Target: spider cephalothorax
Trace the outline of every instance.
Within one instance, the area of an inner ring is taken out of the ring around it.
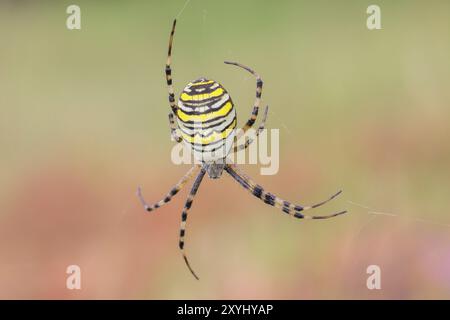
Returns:
[[[304,211],[321,206],[339,195],[341,191],[336,193],[328,199],[311,206],[295,205],[268,192],[240,170],[236,164],[226,163],[226,156],[231,152],[236,152],[246,148],[254,140],[248,139],[242,144],[237,143],[247,130],[252,127],[258,115],[263,83],[259,75],[249,68],[236,62],[224,62],[228,64],[238,66],[253,74],[256,78],[256,97],[251,115],[244,126],[236,133],[236,112],[231,98],[225,89],[218,82],[204,78],[200,78],[188,84],[181,94],[177,105],[175,101],[175,96],[172,80],[171,57],[173,38],[176,24],[175,20],[170,34],[168,56],[165,70],[171,110],[169,117],[170,128],[173,139],[179,143],[183,141],[202,164],[194,165],[188,172],[169,192],[163,199],[152,205],[148,205],[143,198],[139,187],[138,195],[146,211],[153,211],[171,200],[192,177],[197,176],[182,212],[179,246],[187,266],[196,279],[199,279],[192,269],[184,252],[184,244],[187,215],[204,176],[206,172],[210,178],[215,179],[219,178],[224,170],[243,187],[256,197],[268,204],[277,207],[287,214],[300,219],[324,219],[347,213],[344,211],[324,216],[304,215]],[[264,129],[268,110],[266,106],[263,119],[257,131],[256,136]]]

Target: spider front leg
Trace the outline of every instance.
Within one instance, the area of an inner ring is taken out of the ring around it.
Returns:
[[[141,189],[139,186],[138,189],[137,194],[145,210],[150,212],[158,208],[167,203],[171,200],[173,196],[177,194],[183,187],[198,171],[200,167],[201,166],[197,165],[193,167],[181,178],[181,179],[167,194],[163,199],[159,201],[152,205],[148,205],[144,199],[142,195]]]
[[[172,139],[178,143],[179,143],[182,141],[182,137],[181,136],[177,131],[178,127],[176,123],[175,122],[173,113],[172,112],[168,114],[169,120],[169,125]]]
[[[180,229],[180,233],[179,246],[180,249],[185,262],[188,268],[194,277],[199,280],[198,276],[195,273],[191,267],[184,251],[184,242],[186,226],[186,223],[188,211],[191,207],[194,198],[196,194],[204,176],[207,171],[202,167],[200,172],[197,177],[194,183],[190,193],[186,201],[182,214],[181,218],[182,218]]]
[[[269,106],[267,105],[265,109],[264,115],[261,123],[256,132],[254,139],[251,137],[248,138],[245,142],[245,143],[239,145],[235,145],[233,149],[233,152],[237,152],[243,150],[245,150],[253,141],[257,139],[259,135],[265,128],[265,124],[267,119],[268,111]]]
[[[250,68],[246,66],[236,62],[232,62],[226,61],[223,63],[227,64],[234,65],[242,68],[253,74],[256,78],[256,96],[252,113],[250,118],[242,128],[239,132],[237,137],[236,137],[235,141],[239,140],[245,133],[248,129],[252,127],[256,120],[258,115],[259,107],[261,99],[262,92],[263,82],[260,76],[254,71]]]
[[[276,207],[288,214],[300,219],[325,219],[341,215],[348,211],[343,211],[327,215],[320,216],[314,215],[303,215],[301,212],[321,206],[338,196],[343,191],[339,191],[328,199],[310,206],[302,206],[293,204],[274,195],[264,190],[263,187],[252,181],[248,176],[241,172],[237,166],[233,164],[229,164],[224,169],[242,186],[256,197],[263,201],[265,203]]]
[[[172,79],[171,59],[172,51],[173,39],[175,31],[176,23],[176,18],[173,22],[173,24],[172,29],[170,34],[168,52],[167,60],[165,68],[165,72],[168,91],[169,104],[171,108],[173,113],[176,113],[177,109],[177,106],[175,102],[175,97],[173,84]]]

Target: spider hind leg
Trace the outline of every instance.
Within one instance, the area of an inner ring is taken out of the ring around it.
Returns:
[[[197,177],[193,185],[190,193],[186,201],[181,217],[182,219],[180,228],[180,232],[179,247],[186,265],[194,277],[198,280],[200,279],[193,270],[189,262],[185,253],[185,247],[184,249],[185,240],[184,242],[185,237],[186,223],[189,209],[190,209],[194,198],[198,190],[201,183],[206,172],[206,169],[202,167],[200,172]]]
[[[288,214],[300,219],[325,219],[344,214],[348,211],[342,211],[327,215],[307,215],[303,214],[304,211],[321,206],[338,196],[343,191],[339,191],[326,200],[310,206],[306,206],[296,205],[280,198],[269,192],[265,191],[263,187],[255,183],[234,164],[230,164],[225,167],[226,172],[242,186],[256,197],[263,201],[265,203],[278,208]]]

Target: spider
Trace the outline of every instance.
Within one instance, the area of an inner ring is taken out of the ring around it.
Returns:
[[[193,153],[195,158],[200,160],[198,164],[194,165],[168,193],[163,199],[152,205],[147,204],[142,195],[140,186],[137,193],[140,200],[145,209],[150,212],[169,202],[183,187],[190,179],[197,175],[181,215],[181,225],[179,237],[179,247],[186,265],[194,277],[198,280],[199,278],[190,265],[185,252],[185,235],[188,212],[192,205],[195,196],[206,173],[213,179],[220,178],[224,170],[243,187],[253,195],[267,204],[278,208],[289,215],[301,219],[324,219],[334,217],[347,212],[343,211],[328,215],[304,215],[304,211],[319,207],[338,196],[343,190],[339,191],[326,200],[310,206],[295,205],[268,192],[239,169],[237,165],[228,162],[224,159],[231,151],[236,152],[247,148],[254,139],[248,139],[242,144],[236,143],[253,125],[257,119],[261,98],[263,82],[260,76],[250,68],[239,63],[225,61],[226,64],[237,66],[246,70],[256,77],[256,96],[251,116],[241,130],[236,135],[236,112],[230,96],[223,86],[215,81],[204,78],[200,78],[191,82],[185,87],[176,105],[172,76],[171,61],[173,40],[176,24],[175,18],[170,35],[167,62],[165,68],[169,103],[171,110],[169,114],[169,125],[172,138],[178,143],[182,142],[186,144]],[[268,106],[266,106],[263,118],[257,131],[256,136],[264,129],[268,111]]]

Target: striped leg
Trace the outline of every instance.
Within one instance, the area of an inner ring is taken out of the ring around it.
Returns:
[[[182,178],[169,192],[163,199],[156,203],[152,205],[148,205],[144,199],[142,195],[141,189],[139,186],[137,193],[138,196],[145,210],[150,212],[158,208],[167,203],[171,200],[173,196],[177,194],[190,179],[197,173],[200,167],[201,166],[197,165],[191,168]]]
[[[255,139],[256,140],[261,132],[265,129],[265,125],[268,113],[268,110],[269,106],[266,106],[263,118],[261,123],[256,132],[256,135],[253,140],[251,137],[246,140],[244,144],[236,145],[235,146],[234,145],[233,152],[237,152],[241,150],[245,150],[254,140]]]
[[[319,207],[338,196],[343,191],[339,191],[328,199],[311,206],[305,206],[295,205],[274,195],[269,192],[267,192],[259,185],[253,182],[250,178],[240,171],[236,165],[230,164],[225,167],[225,169],[235,180],[256,197],[268,204],[276,207],[288,214],[300,219],[324,219],[334,217],[346,213],[346,211],[342,211],[340,212],[322,216],[310,215],[305,215],[300,212]]]
[[[196,194],[204,176],[207,171],[203,168],[202,168],[195,181],[188,197],[186,203],[182,212],[182,219],[181,223],[180,232],[179,247],[185,262],[190,271],[197,280],[199,280],[198,276],[195,273],[191,267],[188,260],[184,250],[184,242],[186,226],[187,214],[188,211],[191,207],[194,198]]]
[[[254,71],[248,67],[236,62],[232,62],[226,61],[224,63],[237,66],[242,68],[253,74],[256,78],[256,96],[252,113],[250,118],[246,123],[243,128],[239,131],[237,136],[236,137],[235,141],[238,141],[245,133],[249,128],[251,128],[256,120],[258,114],[261,97],[262,92],[263,82],[260,76]]]
[[[177,107],[175,102],[174,89],[172,81],[171,66],[171,57],[173,38],[175,30],[176,24],[176,18],[173,22],[173,24],[169,40],[168,55],[165,70],[167,85],[169,96],[169,103],[173,113],[176,114],[177,110]]]
[[[174,120],[174,116],[172,112],[168,114],[169,119],[169,123],[171,135],[172,139],[178,143],[179,143],[182,141],[182,137],[180,135],[177,131],[178,128],[177,125]]]

